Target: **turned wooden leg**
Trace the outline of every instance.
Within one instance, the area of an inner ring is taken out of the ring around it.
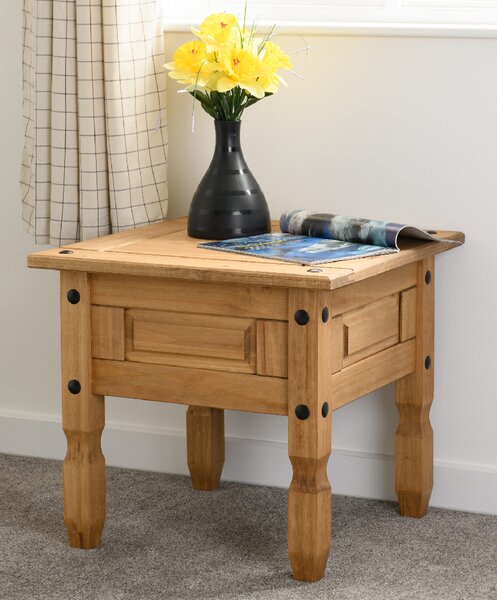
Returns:
[[[325,571],[331,540],[331,489],[327,476],[327,464],[331,449],[331,340],[330,293],[307,290],[290,290],[289,306],[288,371],[289,412],[288,417],[289,455],[293,470],[293,476],[289,491],[288,538],[289,554],[293,577],[299,580],[312,582],[320,579]]]
[[[207,491],[216,489],[219,484],[225,459],[224,442],[224,410],[205,407],[188,406],[187,415],[187,453],[188,465],[194,489]]]
[[[399,413],[399,423],[396,435],[396,489],[401,515],[421,518],[426,514],[433,485],[433,432],[429,419],[429,413],[433,398],[434,372],[434,257],[418,262],[418,271],[416,295],[417,304],[416,313],[416,356],[415,371],[397,382],[396,387],[396,402]]]
[[[104,411],[104,397],[92,394],[91,381],[91,349],[89,276],[83,273],[61,271],[61,338],[62,368],[62,422],[67,441],[67,452],[63,466],[64,484],[64,517],[70,545],[79,548],[93,548],[99,544],[105,520],[105,462],[100,442],[105,420]]]

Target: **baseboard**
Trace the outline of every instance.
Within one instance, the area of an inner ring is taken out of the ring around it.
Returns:
[[[185,431],[155,427],[134,427],[123,423],[107,422],[102,443],[107,465],[144,470],[183,474],[187,474]],[[497,515],[497,467],[435,460],[435,482],[430,505],[450,509]],[[369,498],[395,500],[393,456],[334,447],[329,466],[329,476],[334,493]],[[263,440],[226,436],[226,459],[223,480],[281,487],[287,487],[292,476],[285,443]],[[0,411],[0,453],[24,455],[63,460],[65,452],[65,439],[58,417],[40,414]]]

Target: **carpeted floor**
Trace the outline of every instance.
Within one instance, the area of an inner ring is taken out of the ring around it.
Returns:
[[[287,496],[285,490],[223,482],[216,492],[194,492],[187,477],[112,468],[108,469],[108,515],[102,546],[90,551],[72,549],[67,546],[62,517],[62,489],[61,464],[55,461],[0,455],[0,600],[185,600],[208,599],[233,600],[352,600],[497,600],[497,517],[432,509],[423,520],[401,518],[394,503],[338,496],[334,498],[332,551],[325,577],[316,584],[302,584],[291,579],[286,548],[286,514]]]

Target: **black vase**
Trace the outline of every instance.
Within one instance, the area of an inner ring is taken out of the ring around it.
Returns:
[[[193,197],[188,216],[188,234],[196,238],[221,240],[261,234],[270,232],[270,216],[267,202],[261,189],[245,162],[240,143],[240,121],[221,121],[215,120],[216,145],[213,158]]]

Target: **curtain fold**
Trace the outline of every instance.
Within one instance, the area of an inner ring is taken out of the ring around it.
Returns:
[[[26,229],[35,236],[36,242],[61,245],[163,220],[167,211],[167,125],[165,115],[165,96],[164,47],[159,0],[24,0],[23,90],[24,94],[23,110],[25,135],[21,172],[23,219]]]

